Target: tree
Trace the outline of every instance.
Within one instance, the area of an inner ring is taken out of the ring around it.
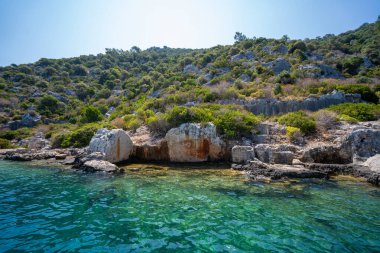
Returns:
[[[238,42],[243,41],[249,39],[244,34],[240,32],[236,32],[234,38],[235,41]]]

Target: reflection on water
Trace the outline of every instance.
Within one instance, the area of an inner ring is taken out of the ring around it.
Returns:
[[[359,181],[321,180],[293,181],[268,184],[247,181],[241,173],[227,169],[227,165],[208,166],[192,165],[173,166],[168,164],[150,165],[132,164],[125,166],[126,174],[116,176],[101,174],[88,174],[56,168],[43,168],[39,165],[0,161],[0,251],[62,251],[121,252],[131,251],[187,252],[376,252],[380,247],[380,190]]]

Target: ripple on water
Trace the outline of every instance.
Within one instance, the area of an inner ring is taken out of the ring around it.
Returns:
[[[156,169],[151,165],[135,170],[127,170],[126,174],[121,176],[75,173],[58,168],[50,169],[35,165],[0,161],[0,251],[44,251],[123,252],[127,251],[196,252],[268,252],[374,252],[380,248],[380,241],[378,235],[380,231],[380,198],[379,190],[359,182],[313,180],[272,184],[254,183],[248,182],[239,174],[229,170],[201,169],[203,170],[181,168],[174,170],[166,165]]]

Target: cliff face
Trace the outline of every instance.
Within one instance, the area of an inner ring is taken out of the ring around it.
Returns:
[[[347,94],[338,91],[334,91],[334,92],[324,95],[318,98],[310,97],[302,101],[296,101],[292,100],[288,101],[282,101],[275,99],[257,99],[244,103],[245,108],[253,113],[257,115],[261,114],[271,116],[301,110],[317,111],[318,110],[329,106],[338,104],[343,103],[354,103],[361,102],[361,98],[360,94]]]

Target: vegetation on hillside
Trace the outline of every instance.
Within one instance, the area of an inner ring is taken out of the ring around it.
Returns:
[[[28,113],[41,115],[43,121],[51,124],[53,129],[49,135],[57,146],[83,146],[87,141],[89,136],[100,126],[106,125],[133,130],[143,124],[147,125],[153,132],[164,133],[168,129],[184,122],[213,122],[220,133],[230,138],[249,135],[260,118],[251,114],[239,105],[244,101],[257,98],[301,99],[310,95],[322,95],[337,89],[347,93],[359,93],[365,101],[378,104],[380,93],[380,19],[373,24],[363,24],[360,28],[337,35],[327,35],[313,39],[293,40],[285,35],[280,39],[250,38],[241,33],[235,33],[235,44],[223,46],[219,45],[208,49],[178,49],[153,47],[143,50],[135,46],[129,50],[107,49],[104,54],[82,56],[63,59],[49,59],[43,58],[34,63],[0,67],[0,125],[4,130],[0,135],[2,139],[11,140],[20,137],[13,131],[5,130],[8,122],[21,119],[24,114]],[[299,128],[305,134],[312,132],[315,128],[314,119],[300,112],[280,117],[279,122],[291,127]],[[337,106],[330,109],[338,114],[339,119],[366,120],[377,118],[377,111],[367,108],[367,113],[374,116],[363,116],[362,110],[353,106]],[[77,136],[83,136],[83,140]]]

